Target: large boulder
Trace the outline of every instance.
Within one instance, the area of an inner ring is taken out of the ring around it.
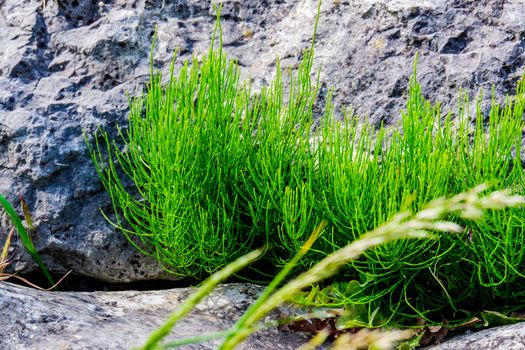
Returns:
[[[2,0],[0,6],[0,191],[16,204],[19,192],[27,201],[37,229],[35,244],[50,269],[57,273],[72,269],[78,275],[114,282],[169,278],[154,260],[143,257],[101,216],[99,207],[111,214],[110,200],[97,177],[84,141],[84,132],[90,140],[97,127],[103,127],[114,136],[118,127],[125,127],[128,104],[126,93],[139,93],[148,77],[150,48],[155,26],[159,26],[154,64],[165,71],[176,49],[178,53],[177,67],[193,54],[200,55],[208,51],[215,15],[209,0],[114,0],[106,2],[67,0],[43,2],[39,0]],[[428,98],[442,103],[444,112],[456,109],[455,97],[460,88],[474,98],[482,87],[488,95],[493,85],[496,100],[511,92],[525,68],[525,3],[521,0],[446,0],[438,1],[416,0],[324,0],[316,43],[316,66],[321,68],[322,98],[332,86],[337,106],[352,106],[357,113],[369,116],[372,123],[395,122],[404,103],[415,57],[419,52],[418,75]],[[245,78],[252,78],[255,89],[271,80],[277,55],[281,58],[281,67],[295,67],[310,44],[317,4],[312,0],[296,1],[224,0],[222,15],[223,43],[228,55],[238,61]],[[20,248],[14,252],[13,270],[28,273],[36,268],[29,255]],[[4,219],[1,231],[6,231],[9,225]]]

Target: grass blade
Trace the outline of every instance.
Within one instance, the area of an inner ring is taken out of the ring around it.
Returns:
[[[197,291],[192,294],[167,320],[164,325],[159,328],[152,333],[144,346],[139,349],[143,350],[152,350],[157,348],[157,344],[165,337],[167,336],[175,324],[212,291],[215,286],[229,277],[242,268],[258,259],[264,251],[263,248],[252,252],[238,259],[221,270],[209,277]]]
[[[16,212],[7,199],[0,194],[0,205],[2,206],[13,223],[18,232],[21,241],[24,247],[33,258],[48,281],[54,287],[55,283],[48,270],[35,248],[31,239]]]

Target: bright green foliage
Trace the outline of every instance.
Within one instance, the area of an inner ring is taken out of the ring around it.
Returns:
[[[492,189],[511,188],[521,194],[524,190],[524,173],[520,158],[525,100],[525,87],[523,79],[519,82],[516,97],[508,98],[503,108],[493,101],[490,115],[486,121],[478,105],[475,124],[471,125],[467,109],[468,101],[463,101],[455,119],[449,114],[442,118],[439,105],[433,106],[422,97],[414,74],[410,86],[406,110],[402,116],[401,128],[394,129],[391,136],[386,137],[386,128],[374,133],[351,124],[337,126],[323,136],[328,142],[320,145],[320,172],[326,179],[326,188],[320,196],[326,217],[333,225],[333,244],[335,249],[386,220],[400,210],[419,210],[423,203],[443,195],[461,192],[481,182],[489,183]],[[425,242],[401,241],[380,247],[366,253],[348,269],[348,279],[358,279],[360,289],[334,291],[336,303],[367,304],[371,315],[376,307],[390,316],[417,315],[429,321],[454,316],[441,313],[446,309],[454,311],[507,306],[523,306],[525,302],[523,270],[525,242],[524,222],[525,217],[523,209],[510,209],[505,211],[487,213],[478,222],[464,221],[466,232],[460,235],[442,237],[438,240]],[[375,315],[378,324],[386,319]]]
[[[284,92],[281,67],[277,64],[275,81],[255,95],[248,84],[239,82],[239,69],[235,62],[227,60],[219,43],[200,62],[195,58],[175,75],[172,63],[170,81],[163,83],[160,74],[152,71],[146,95],[132,99],[128,128],[119,134],[125,147],[121,148],[104,133],[104,148],[98,142],[92,153],[99,174],[112,199],[116,214],[116,224],[141,251],[156,258],[168,269],[183,276],[202,278],[255,248],[266,246],[269,250],[258,266],[281,266],[298,251],[318,224],[327,219],[328,228],[301,262],[303,269],[383,223],[400,210],[421,210],[422,204],[438,197],[463,192],[482,182],[494,190],[510,187],[520,194],[524,189],[524,174],[520,159],[525,99],[525,82],[520,80],[515,97],[507,99],[502,108],[493,100],[490,115],[485,117],[478,106],[472,123],[467,99],[462,99],[457,115],[442,115],[439,105],[432,105],[422,97],[415,73],[410,83],[408,100],[398,128],[377,130],[353,116],[345,115],[343,121],[334,121],[330,97],[319,125],[314,122],[314,106],[318,86],[312,81],[313,47],[306,51],[296,74],[290,74],[290,88]],[[391,315],[417,317],[440,322],[448,310],[477,310],[481,307],[521,306],[525,304],[525,280],[522,272],[525,265],[524,209],[509,209],[496,213],[488,212],[477,222],[463,220],[466,232],[454,236],[444,235],[433,241],[402,240],[372,249],[348,266],[337,278],[340,282],[357,280],[359,288],[343,289],[332,288],[331,305],[364,304],[379,324],[388,321]],[[126,186],[129,178],[135,186]],[[105,163],[107,151],[110,161]]]
[[[279,288],[283,278],[289,274],[293,266],[311,249],[312,245],[325,228],[326,223],[320,224],[294,257],[285,266],[231,329],[161,344],[162,339],[168,335],[179,320],[198,304],[214,287],[219,281],[241,268],[260,255],[261,251],[255,251],[231,263],[207,279],[168,319],[164,324],[153,332],[146,343],[141,349],[164,349],[221,338],[225,338],[218,350],[232,350],[246,339],[250,334],[265,326],[259,322],[264,317],[273,309],[296,296],[301,290],[332,276],[348,263],[358,257],[370,248],[401,239],[438,239],[431,232],[459,233],[463,229],[458,225],[444,219],[453,213],[462,218],[479,219],[485,210],[494,209],[498,210],[522,206],[525,202],[525,197],[509,195],[508,191],[497,191],[481,197],[482,192],[486,189],[486,185],[481,185],[466,193],[461,193],[451,198],[440,197],[427,204],[424,208],[415,214],[408,211],[396,214],[392,219],[370,232],[365,233],[351,243],[324,258],[307,271],[302,273]],[[419,332],[412,330],[398,331],[390,329],[386,332],[371,334],[366,329],[360,331],[360,335],[353,332],[339,337],[333,349],[375,348],[382,349],[391,349],[396,342],[415,336]],[[489,322],[503,324],[515,323],[519,319],[494,312],[486,312],[482,314],[486,324]],[[323,343],[329,335],[325,334],[314,338],[301,349],[310,349]],[[352,314],[348,311],[344,317],[356,319],[362,312]],[[418,344],[417,338],[404,345],[408,346]],[[343,340],[346,335],[349,339]],[[350,327],[360,326],[355,324]]]
[[[212,49],[200,64],[195,57],[190,65],[187,61],[175,78],[172,64],[170,81],[163,85],[160,74],[152,72],[147,95],[132,100],[129,118],[129,129],[121,134],[126,146],[122,151],[104,135],[111,162],[104,168],[102,151],[98,144],[92,153],[100,175],[117,211],[117,224],[127,236],[137,236],[141,242],[139,249],[158,258],[167,268],[185,276],[203,277],[256,247],[269,245],[284,258],[290,258],[319,220],[312,211],[313,197],[312,187],[307,181],[314,176],[314,159],[310,153],[309,139],[313,121],[312,108],[317,93],[310,80],[312,53],[307,51],[297,77],[292,78],[290,93],[292,104],[284,105],[281,69],[277,68],[277,77],[271,87],[263,89],[257,96],[253,96],[248,85],[240,85],[238,65],[225,59],[220,43],[218,51]],[[126,189],[117,170],[117,164],[137,186],[132,192]],[[300,227],[294,227],[299,217],[306,221]],[[310,208],[299,204],[311,199]]]

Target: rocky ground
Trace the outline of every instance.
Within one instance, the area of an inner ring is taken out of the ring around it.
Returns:
[[[124,350],[143,345],[153,329],[164,323],[170,313],[188,296],[192,289],[185,288],[157,291],[85,292],[43,292],[0,281],[0,318],[3,322],[0,331],[0,349],[18,350],[35,349],[56,349],[79,350],[91,349]],[[261,287],[248,284],[228,284],[221,286],[177,325],[168,340],[182,339],[226,329],[231,326],[262,291]],[[427,350],[496,350],[501,349],[520,350],[525,348],[525,328],[521,323],[509,326],[493,328],[452,338],[439,345],[425,348]],[[253,335],[238,348],[245,350],[293,350],[308,341],[310,335],[296,332],[291,333],[279,331],[275,328],[268,328]],[[216,348],[218,341],[210,341],[205,343],[188,345],[181,348],[191,350]],[[264,321],[274,321],[281,312],[277,310]],[[290,308],[283,311],[290,315]]]
[[[83,292],[43,292],[6,283],[0,283],[0,320],[18,320],[4,323],[0,332],[0,349],[11,350],[40,349],[56,349],[79,350],[91,349],[124,350],[143,345],[152,331],[166,320],[168,316],[190,293],[191,289],[187,288],[159,291],[138,292],[134,291],[81,293]],[[168,340],[181,339],[227,329],[240,317],[242,313],[255,299],[261,291],[261,287],[244,284],[221,285],[215,293],[202,303],[178,325]],[[274,349],[295,349],[308,340],[306,334],[280,332],[275,328],[269,328],[250,337],[239,349],[249,350]],[[215,349],[219,341],[211,341],[205,343],[185,346],[181,349]]]

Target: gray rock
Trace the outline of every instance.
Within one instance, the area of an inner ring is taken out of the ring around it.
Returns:
[[[154,25],[158,24],[158,40],[154,61],[157,67],[166,70],[175,49],[179,52],[178,68],[182,59],[207,52],[214,23],[214,12],[208,0],[163,1],[155,0],[112,0],[101,6],[92,1],[48,0],[46,9],[42,9],[40,0],[5,0],[0,2],[0,189],[14,203],[20,192],[29,204],[38,232],[34,242],[45,261],[55,273],[73,269],[76,274],[112,282],[121,282],[169,277],[155,262],[140,255],[100,216],[99,207],[110,213],[110,203],[99,182],[85,145],[83,132],[91,139],[96,128],[103,127],[114,135],[118,127],[126,127],[127,92],[134,94],[140,91],[148,76],[148,57]],[[324,0],[316,44],[316,66],[321,67],[322,96],[333,86],[336,106],[351,105],[357,113],[369,116],[372,122],[395,122],[403,105],[415,55],[419,52],[418,76],[429,99],[442,102],[444,112],[456,109],[455,95],[460,87],[472,97],[478,95],[480,86],[488,93],[494,83],[496,99],[501,100],[506,93],[512,93],[516,82],[525,69],[525,3],[521,0],[443,0],[439,1],[417,0]],[[254,88],[269,82],[275,67],[276,56],[280,56],[282,67],[294,67],[309,44],[316,10],[316,1],[285,1],[225,0],[222,15],[224,45],[229,57],[237,59],[245,78],[252,77]],[[30,257],[21,249],[16,249],[12,267],[19,272],[28,272],[36,268]],[[8,224],[4,221],[1,229],[6,232]]]
[[[128,349],[143,345],[152,331],[165,322],[169,314],[189,296],[191,288],[141,292],[134,291],[114,292],[71,293],[67,292],[43,292],[0,281],[0,318],[2,322],[0,329],[0,349],[19,350],[43,350],[54,349],[83,350],[87,349],[100,350],[111,350]],[[178,323],[171,334],[166,340],[180,339],[228,329],[241,316],[243,311],[253,302],[262,290],[259,286],[246,284],[221,285],[185,318]],[[249,337],[239,348],[244,350],[279,349],[294,349],[309,340],[305,334],[280,332],[275,328],[266,328]],[[214,340],[209,342],[185,346],[180,349],[215,349],[220,341]],[[271,315],[266,321],[273,320]]]
[[[0,281],[0,318],[3,322],[0,328],[0,349],[18,350],[77,349],[109,350],[128,349],[144,344],[151,332],[166,321],[169,315],[189,296],[193,289],[186,288],[156,291],[86,292],[44,292]],[[227,329],[235,322],[262,291],[262,287],[249,284],[229,284],[220,286],[188,315],[178,323],[167,340],[181,339]],[[507,349],[512,350],[525,349],[525,322],[513,325],[493,328],[448,339],[441,344],[425,348],[425,350],[476,350],[480,349],[491,350]],[[247,350],[280,349],[294,349],[308,341],[309,336],[301,333],[287,333],[279,331],[275,328],[266,328],[249,337],[239,348]],[[185,346],[181,349],[215,349],[220,341],[219,340]],[[293,316],[293,309],[287,307],[274,312],[263,321],[267,322],[274,321],[281,312]]]
[[[494,350],[502,349],[511,350],[521,350],[525,349],[525,323],[517,323],[517,324],[492,328],[474,333],[462,335],[447,340],[441,344],[425,348],[425,350],[479,350],[477,349]]]

